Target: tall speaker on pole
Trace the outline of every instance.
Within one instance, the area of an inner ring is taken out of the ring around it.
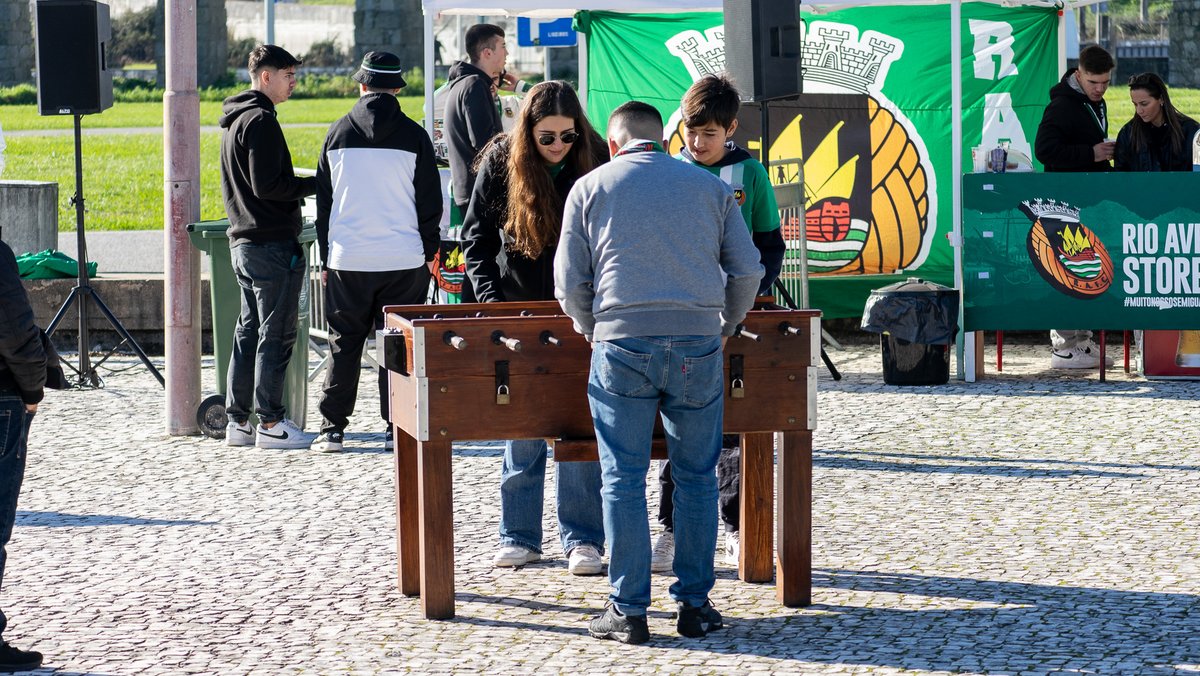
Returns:
[[[111,26],[108,5],[91,0],[40,0],[36,3],[38,104],[40,115],[81,115],[100,113],[113,105],[113,78],[108,66],[106,50],[111,37]]]
[[[74,303],[78,312],[78,368],[74,369],[77,387],[100,387],[101,381],[97,369],[117,348],[113,348],[96,363],[92,363],[89,352],[89,304],[94,305],[123,340],[121,344],[128,344],[161,384],[166,382],[142,349],[90,285],[85,234],[85,202],[83,188],[82,138],[81,123],[83,115],[98,113],[112,106],[112,73],[107,69],[106,48],[111,35],[108,6],[93,0],[37,0],[36,7],[37,76],[39,111],[41,115],[72,115],[74,124],[75,193],[70,200],[76,211],[77,267],[78,281],[46,329],[51,335]]]
[[[798,0],[723,0],[725,35],[726,71],[738,86],[744,100],[756,102],[795,97],[802,92],[801,50],[799,8]]]

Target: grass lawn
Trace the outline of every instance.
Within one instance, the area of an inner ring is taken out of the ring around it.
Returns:
[[[83,142],[85,217],[88,230],[134,230],[161,229],[163,221],[163,140],[161,134],[84,135]],[[74,193],[74,142],[72,136],[7,136],[5,179],[59,182],[59,230],[72,230],[75,224],[75,213],[68,200]],[[219,131],[201,133],[201,219],[222,218],[224,213],[219,180]],[[103,113],[82,118],[83,128],[162,127],[162,103],[119,103]],[[279,106],[280,121],[285,124],[305,123],[327,125],[348,111],[354,102],[349,99],[294,99]],[[71,116],[38,116],[36,106],[4,106],[0,108],[0,123],[5,131],[73,128]],[[295,167],[314,168],[327,129],[321,127],[307,128],[284,128]],[[220,102],[201,102],[201,125],[214,127],[220,114]],[[423,119],[422,97],[403,97],[400,101],[406,112],[417,121]]]
[[[161,229],[163,221],[163,143],[161,134],[84,135],[84,190],[88,212],[86,216],[88,230],[126,230]],[[74,209],[67,204],[74,191],[73,137],[67,136],[7,136],[5,179],[58,181],[60,198],[59,229],[72,230],[75,222]],[[201,133],[201,219],[222,218],[224,211],[219,182],[219,131]],[[118,103],[110,110],[83,118],[83,129],[106,127],[160,127],[162,123],[162,103]],[[349,110],[354,101],[347,99],[292,99],[279,107],[280,121],[285,124],[328,124]],[[0,123],[6,131],[72,128],[72,119],[67,116],[38,116],[35,106],[0,106]],[[295,166],[314,168],[326,131],[323,127],[284,128]],[[1126,86],[1114,86],[1107,92],[1111,136],[1134,114]],[[1175,89],[1171,91],[1174,104],[1182,111],[1200,120],[1200,90]],[[201,102],[201,125],[214,126],[220,114],[220,102]],[[422,97],[402,97],[401,105],[412,119],[423,119]]]

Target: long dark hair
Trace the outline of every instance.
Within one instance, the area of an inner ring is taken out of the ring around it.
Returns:
[[[1186,121],[1196,124],[1191,118],[1179,112],[1171,102],[1167,86],[1159,75],[1148,72],[1132,76],[1128,83],[1130,91],[1141,90],[1160,102],[1165,121],[1170,130],[1171,148],[1174,153],[1180,153],[1189,140],[1184,138],[1182,123]],[[1144,122],[1135,112],[1131,120],[1130,131],[1132,144],[1135,151],[1144,152],[1148,146],[1149,123]]]
[[[493,138],[480,154],[480,161],[487,156],[489,162],[507,161],[508,200],[505,206],[504,230],[512,239],[510,250],[534,259],[556,242],[561,229],[563,198],[557,194],[553,179],[536,147],[533,127],[549,116],[571,117],[578,137],[563,160],[578,178],[598,166],[598,135],[588,121],[577,96],[568,83],[556,80],[543,82],[533,87],[526,96],[513,132]]]

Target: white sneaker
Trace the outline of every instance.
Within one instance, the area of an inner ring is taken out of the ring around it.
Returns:
[[[734,566],[738,566],[740,562],[740,537],[738,532],[734,531],[726,531],[724,543],[724,563]]]
[[[493,565],[496,567],[515,567],[538,561],[541,559],[540,553],[518,545],[503,545],[493,558]]]
[[[673,562],[675,550],[675,545],[673,532],[664,532],[659,536],[655,542],[652,550],[651,569],[652,573],[670,573],[673,569]]]
[[[225,441],[227,446],[238,447],[255,446],[255,430],[248,422],[238,423],[230,419],[226,427],[226,432]]]
[[[1094,369],[1100,366],[1100,355],[1098,346],[1088,340],[1072,348],[1061,350],[1057,349],[1052,351],[1051,362],[1051,367],[1058,369]],[[1105,356],[1105,366],[1110,368],[1113,364],[1112,358]]]
[[[598,575],[604,570],[600,554],[596,547],[584,544],[572,548],[568,555],[568,571],[574,575]]]
[[[311,436],[305,433],[292,421],[286,418],[279,421],[272,427],[268,429],[260,423],[255,430],[256,447],[267,449],[307,449],[313,440]]]

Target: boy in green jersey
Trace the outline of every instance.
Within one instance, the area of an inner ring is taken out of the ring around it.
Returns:
[[[737,116],[740,106],[740,96],[734,84],[724,75],[707,75],[696,81],[682,97],[681,111],[685,128],[685,146],[676,157],[713,173],[732,187],[765,270],[757,295],[768,294],[780,272],[786,248],[781,232],[779,213],[772,185],[765,167],[745,150],[730,140],[738,127]],[[725,435],[718,464],[718,476],[721,518],[725,528],[725,562],[737,566],[739,553],[740,451],[738,435]],[[670,572],[674,553],[672,482],[669,462],[663,461],[660,470],[661,495],[658,519],[664,530],[654,545],[652,556],[652,571]]]

